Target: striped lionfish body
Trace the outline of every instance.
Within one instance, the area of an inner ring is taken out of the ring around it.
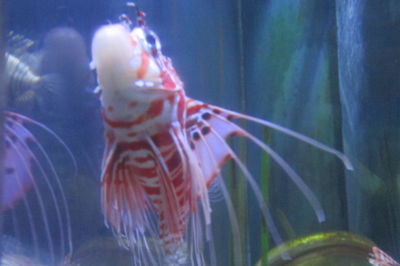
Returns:
[[[105,26],[97,32],[93,41],[93,58],[102,92],[103,118],[105,123],[106,147],[103,164],[102,183],[102,206],[105,216],[117,234],[127,237],[129,243],[137,243],[144,246],[146,241],[143,231],[152,234],[152,238],[161,240],[162,253],[173,254],[182,246],[190,211],[196,208],[197,197],[206,197],[207,189],[203,182],[198,181],[200,170],[191,167],[192,155],[187,153],[189,147],[185,141],[184,119],[186,99],[181,82],[173,70],[169,59],[162,56],[155,58],[145,47],[146,29],[140,27],[130,32],[122,25]],[[116,41],[123,46],[117,51],[104,51],[113,47],[112,43]],[[122,63],[114,69],[114,60]],[[154,223],[154,215],[158,216],[158,221]],[[160,65],[167,70],[161,72]]]
[[[288,164],[268,146],[231,121],[232,118],[247,119],[285,133],[333,154],[342,159],[348,168],[352,167],[344,155],[312,139],[272,123],[197,101],[186,96],[182,84],[169,59],[161,53],[161,46],[156,34],[145,25],[144,13],[137,10],[138,26],[130,30],[130,19],[124,16],[124,23],[103,26],[95,34],[92,44],[93,65],[97,72],[102,105],[102,113],[105,126],[106,147],[103,159],[102,174],[102,209],[107,222],[123,244],[134,252],[137,264],[191,265],[204,265],[203,242],[211,224],[208,190],[212,183],[218,182],[227,202],[234,234],[238,237],[233,208],[220,175],[220,169],[225,161],[231,157],[243,172],[255,193],[264,216],[276,241],[281,241],[274,228],[260,191],[250,173],[226,142],[226,138],[234,134],[246,137],[255,142],[281,166],[301,189],[315,210],[320,220],[324,219],[323,210],[312,192]]]

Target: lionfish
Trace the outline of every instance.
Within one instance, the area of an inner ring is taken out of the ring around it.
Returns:
[[[50,157],[43,146],[27,126],[35,126],[52,135],[58,143],[66,149],[69,155],[74,160],[71,152],[64,142],[52,131],[44,125],[23,115],[12,112],[4,112],[4,134],[3,173],[0,179],[0,209],[3,223],[2,240],[11,237],[17,241],[24,241],[28,239],[32,245],[30,257],[34,258],[38,261],[44,261],[55,264],[57,260],[64,256],[64,253],[72,251],[72,245],[70,219],[68,207],[60,178]],[[20,254],[6,253],[7,256],[17,256]],[[44,246],[47,251],[47,255],[43,254]],[[60,258],[55,256],[60,251]],[[73,161],[75,169],[77,163]],[[49,217],[50,213],[55,217]],[[52,222],[56,221],[55,226]]]
[[[378,247],[374,246],[369,254],[369,258],[368,260],[371,265],[378,266],[400,266],[400,264],[397,262],[387,254],[380,249]]]
[[[126,15],[121,15],[121,23],[106,25],[98,29],[94,35],[92,43],[92,67],[96,70],[99,86],[96,90],[101,93],[102,115],[104,121],[106,145],[102,164],[101,185],[102,208],[107,226],[111,226],[113,232],[124,246],[132,250],[135,263],[139,265],[205,265],[204,239],[209,240],[211,217],[211,210],[208,191],[212,185],[217,182],[225,198],[229,212],[233,231],[238,232],[237,224],[231,200],[221,177],[221,168],[228,159],[233,159],[243,173],[256,196],[263,215],[276,242],[282,242],[274,226],[261,192],[254,178],[226,141],[229,136],[236,135],[248,138],[266,152],[288,175],[301,190],[314,209],[320,221],[324,220],[324,213],[316,197],[299,176],[281,157],[266,144],[233,122],[232,119],[244,119],[284,133],[336,156],[342,161],[348,169],[352,169],[351,164],[343,154],[308,137],[273,123],[202,102],[186,96],[182,82],[174,68],[170,59],[162,54],[159,38],[146,24],[144,11],[139,10],[136,5],[137,25],[132,28],[132,23]]]

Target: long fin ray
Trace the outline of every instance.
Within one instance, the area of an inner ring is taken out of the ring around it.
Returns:
[[[196,108],[196,112],[189,112],[191,121],[187,130],[192,132],[191,136],[191,140],[194,144],[196,153],[201,164],[202,160],[207,163],[203,168],[208,168],[213,169],[212,173],[205,172],[207,183],[210,184],[218,173],[219,169],[228,158],[232,157],[233,153],[229,145],[221,145],[221,137],[225,141],[226,138],[234,134],[248,138],[266,152],[282,169],[298,187],[304,195],[314,210],[319,221],[321,222],[325,220],[325,215],[320,203],[315,195],[288,163],[278,154],[267,145],[248,132],[226,118],[227,114],[222,109],[208,105],[203,106],[201,102],[196,101],[191,108]],[[204,150],[204,145],[196,145],[196,139],[203,135],[218,163],[219,167],[210,166],[210,160]],[[214,134],[208,134],[210,130],[214,131]],[[206,169],[202,171],[210,171]],[[200,108],[195,107],[200,105]]]
[[[187,248],[191,265],[205,265],[205,259],[203,255],[203,251],[205,246],[204,241],[211,234],[208,231],[211,224],[211,210],[205,178],[203,176],[203,172],[200,167],[198,159],[187,141],[187,132],[182,130],[179,125],[176,125],[171,128],[170,133],[179,152],[183,159],[183,165],[184,175],[188,180],[191,190],[187,200],[191,202],[191,207],[192,209],[189,216],[189,221],[187,231],[185,235],[185,239],[188,244]],[[202,231],[205,225],[206,231]]]
[[[248,120],[267,127],[278,131],[295,138],[301,141],[309,144],[315,147],[328,153],[332,154],[341,160],[346,168],[346,169],[351,170],[355,170],[352,164],[345,154],[322,143],[305,135],[301,134],[297,132],[284,127],[272,122],[254,117],[226,109],[219,107],[214,106],[210,106],[212,109],[221,111],[222,112],[235,118],[243,119]]]
[[[66,234],[68,247],[68,252],[66,253],[72,252],[72,239],[71,224],[69,210],[64,191],[58,174],[49,156],[42,145],[40,143],[32,134],[30,137],[33,141],[34,145],[38,148],[40,152],[44,157],[47,164],[50,168],[50,170],[54,178],[61,197],[62,204],[65,211]],[[41,174],[50,192],[51,197],[54,203],[54,208],[56,211],[56,215],[59,222],[61,248],[62,253],[65,249],[64,230],[63,222],[65,217],[62,217],[60,209],[58,205],[57,198],[49,177],[46,173],[44,168],[37,158],[29,148],[28,145],[22,142],[26,150],[28,150],[30,155],[32,159],[38,167]],[[22,133],[23,132],[27,135],[31,134],[22,124],[16,123],[14,124],[18,127]]]
[[[50,231],[49,222],[46,215],[44,202],[39,190],[38,186],[31,172],[32,171],[28,171],[28,174],[31,180],[33,187],[34,187],[34,191],[40,207],[40,210],[45,229],[45,232],[48,243],[49,251],[52,263],[53,262],[55,262],[54,251],[53,241],[52,240]],[[17,153],[20,158],[24,158],[23,157],[18,149],[12,141],[12,140],[7,137],[6,138],[14,149],[15,149]],[[22,160],[23,167],[24,167],[29,170],[29,166],[25,160]]]
[[[60,247],[60,257],[64,257],[66,253],[72,252],[72,236],[69,209],[60,179],[54,165],[45,149],[32,133],[24,126],[32,124],[37,126],[54,137],[68,151],[69,150],[65,143],[52,131],[42,124],[25,116],[11,112],[5,112],[5,133],[11,137],[5,140],[10,146],[12,145],[14,153],[18,153],[19,160],[17,160],[18,167],[14,167],[19,176],[13,180],[20,182],[21,178],[28,179],[34,189],[35,194],[39,204],[39,210],[42,216],[43,222],[45,226],[45,233],[48,240],[48,246],[50,250],[53,249],[52,238],[49,239],[49,233],[52,229],[48,227],[47,219],[45,216],[45,207],[47,208],[39,190],[39,186],[38,181],[39,177],[43,180],[50,194],[51,202],[56,213],[58,224]],[[24,196],[23,199],[27,213],[34,243],[38,246],[38,239],[32,219],[34,219],[31,209]],[[33,176],[33,167],[36,167],[39,176]],[[5,164],[15,160],[5,158]],[[38,155],[44,158],[44,164],[39,160]],[[51,251],[53,262],[55,262],[54,251]],[[28,146],[28,142],[34,146],[35,151]],[[51,183],[51,178],[55,178],[55,185]],[[50,169],[50,177],[45,168],[45,167]],[[18,173],[20,171],[26,169],[25,173]],[[61,202],[61,207],[64,211],[63,213],[60,208],[59,202]],[[55,190],[61,195],[58,197]],[[74,159],[71,152],[70,157]]]
[[[248,138],[265,151],[284,171],[297,186],[306,198],[314,210],[319,222],[325,221],[325,214],[321,205],[314,193],[306,184],[302,179],[290,165],[277,153],[271,148],[267,145],[251,134],[237,126],[237,130],[236,132]],[[226,123],[231,123],[222,116],[216,115],[217,118]]]
[[[71,159],[73,165],[74,171],[73,177],[74,176],[76,176],[77,172],[78,166],[77,162],[73,153],[65,142],[52,130],[43,124],[39,122],[29,118],[25,116],[14,112],[6,111],[5,114],[6,116],[15,118],[27,123],[32,124],[42,129],[51,135],[56,140],[59,142],[68,154],[68,155]]]
[[[236,155],[233,151],[225,141],[223,137],[218,134],[212,127],[211,132],[220,138],[221,144],[225,146],[230,152],[231,157],[239,167],[241,170],[253,191],[260,207],[260,209],[267,224],[272,237],[277,245],[284,243],[271,216],[269,209],[264,199],[261,191],[259,188],[257,183],[252,175],[247,168]],[[285,259],[290,259],[290,257],[286,251],[282,251],[281,256]]]
[[[167,233],[171,233],[173,234],[180,231],[179,226],[181,218],[179,214],[180,208],[178,201],[178,197],[176,189],[171,183],[172,179],[171,173],[160,151],[157,146],[150,137],[146,137],[146,140],[149,145],[155,156],[155,162],[160,165],[156,168],[160,177],[160,181],[161,196],[163,199],[161,204],[164,204],[164,207],[162,207],[164,219],[160,219],[166,221],[166,228],[170,230],[170,232],[161,230],[160,234]]]
[[[138,174],[140,171],[139,167],[135,162],[134,157],[136,147],[134,142],[116,142],[107,150],[103,164],[102,181],[102,204],[103,212],[106,218],[106,224],[111,223],[111,228],[114,234],[118,238],[121,245],[131,250],[133,254],[133,265],[154,265],[162,263],[165,257],[165,251],[161,248],[159,238],[159,229],[157,205],[147,193],[143,178]],[[146,143],[146,149],[150,149],[151,144],[145,139],[141,144]],[[157,168],[162,169],[161,165]]]
[[[3,192],[1,195],[0,209],[5,210],[12,207],[17,200],[24,196],[26,191],[32,187],[32,181],[29,175],[32,170],[30,161],[33,159],[30,152],[29,148],[27,149],[24,145],[24,141],[20,138],[28,139],[32,137],[32,134],[27,135],[19,130],[10,128],[10,127],[6,125],[12,123],[6,116],[5,133],[5,145],[4,172],[2,183]],[[29,167],[20,167],[20,162],[28,162]],[[11,125],[15,125],[14,121]],[[21,184],[14,184],[17,182]]]
[[[185,162],[187,169],[188,176],[191,176],[190,180],[192,189],[191,196],[190,200],[194,202],[200,198],[206,225],[211,223],[211,219],[210,215],[211,211],[210,205],[208,197],[208,190],[206,182],[205,183],[206,178],[198,162],[198,159],[193,152],[191,147],[187,140],[188,135],[186,131],[182,131],[178,126],[174,131],[175,139],[177,139],[179,144],[178,146],[182,149],[185,155],[187,162]]]
[[[342,161],[347,170],[355,170],[349,159],[343,153],[307,136],[274,123],[269,121],[247,115],[223,108],[220,107],[202,103],[202,102],[188,98],[188,101],[194,103],[193,105],[201,106],[205,106],[200,108],[201,112],[195,111],[197,116],[207,111],[210,115],[215,114],[219,114],[225,118],[234,118],[248,120],[272,129],[283,133],[315,147],[319,149],[334,155]],[[232,129],[228,125],[227,129],[222,126],[218,127],[214,127],[219,133],[224,138],[232,133]],[[198,116],[196,120],[200,119]]]
[[[391,257],[383,251],[377,247],[375,246],[373,246],[369,255],[369,256],[368,260],[371,265],[376,266],[400,266],[400,264],[397,262]]]
[[[121,226],[123,217],[125,214],[129,214],[133,217],[126,218],[129,230],[134,230],[138,229],[138,226],[144,224],[144,212],[149,207],[145,193],[141,185],[137,181],[133,172],[132,167],[126,164],[126,160],[130,158],[130,150],[120,151],[116,145],[109,151],[102,176],[102,201],[103,211],[105,215],[112,224],[118,234],[123,234]],[[129,191],[121,191],[119,187],[124,185],[128,185]],[[125,171],[127,171],[134,176],[128,178]],[[126,205],[121,204],[125,199],[129,203]],[[128,206],[129,210],[125,210]]]
[[[22,200],[26,212],[30,229],[32,237],[34,252],[37,260],[39,257],[39,242],[37,233],[35,229],[35,221],[33,218],[32,210],[26,197],[23,195]],[[24,185],[21,183],[21,174],[17,171],[14,179],[19,189],[22,190]],[[15,149],[17,149],[16,145],[9,144],[11,149],[15,152],[15,156],[22,161],[26,160],[25,158],[20,156],[23,154]],[[26,174],[30,180],[33,180],[33,176],[28,165],[23,163],[22,168],[26,170],[27,174]],[[11,209],[12,215],[13,225],[16,226],[18,218],[13,208]],[[15,234],[19,237],[18,233],[18,228],[14,228]],[[6,136],[5,141],[10,143],[11,139]]]
[[[225,200],[225,203],[227,207],[230,221],[231,222],[233,238],[234,238],[234,253],[235,263],[239,263],[243,262],[241,251],[240,242],[241,244],[239,228],[236,212],[233,206],[232,200],[221,176],[219,175],[216,177],[217,183],[218,181],[219,188]],[[207,151],[209,157],[211,161],[213,169],[220,169],[215,157],[213,150],[208,143],[209,136],[207,140],[201,133],[200,138],[203,144]],[[215,147],[221,147],[221,145],[215,145],[218,144],[214,142]],[[221,142],[220,138],[217,139]],[[223,148],[226,145],[222,145]],[[208,166],[204,166],[203,169]],[[223,141],[225,144],[225,140],[222,140]],[[201,130],[198,128],[199,132]]]

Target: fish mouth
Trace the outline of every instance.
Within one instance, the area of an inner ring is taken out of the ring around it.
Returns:
[[[94,66],[97,68],[100,68],[105,65],[110,64],[124,63],[129,64],[129,59],[133,54],[134,50],[131,44],[129,32],[126,28],[118,24],[102,26],[95,34],[92,43],[92,53]]]
[[[153,88],[160,84],[160,69],[152,56],[142,47],[138,37],[130,32],[127,28],[120,24],[114,24],[101,27],[95,34],[92,43],[92,51],[93,61],[92,66],[96,69],[98,76],[98,80],[103,90],[109,87],[123,87],[125,88],[134,86],[138,88]]]
[[[131,42],[131,38],[128,29],[119,24],[113,24],[111,25],[104,26],[97,30],[93,38],[92,47],[93,66],[96,70],[98,75],[98,80],[102,89],[106,89],[110,87],[125,87],[129,84],[132,84],[135,80],[135,71],[131,65],[131,61],[135,56],[135,50]]]

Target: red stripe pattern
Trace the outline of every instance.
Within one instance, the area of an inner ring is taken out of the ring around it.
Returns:
[[[150,101],[148,107],[144,112],[132,116],[132,120],[114,120],[109,117],[105,107],[103,111],[103,117],[106,128],[106,151],[104,157],[102,181],[103,212],[117,233],[127,236],[145,224],[148,213],[155,211],[158,217],[158,225],[159,237],[166,253],[173,253],[182,241],[190,211],[193,207],[193,197],[191,193],[191,180],[188,172],[183,169],[184,165],[188,165],[187,158],[181,151],[182,139],[178,142],[171,132],[178,130],[178,135],[183,136],[184,127],[182,125],[183,117],[182,110],[185,110],[185,97],[183,91],[179,90],[171,96]],[[180,120],[173,127],[171,120],[161,125],[158,120],[168,106],[168,111],[181,112],[171,116]],[[136,127],[145,123],[158,129],[155,133],[149,134],[141,130],[136,132]],[[172,83],[172,77],[167,81]],[[132,106],[132,101],[126,104]],[[171,88],[176,86],[169,84]],[[113,110],[118,110],[114,106]]]

